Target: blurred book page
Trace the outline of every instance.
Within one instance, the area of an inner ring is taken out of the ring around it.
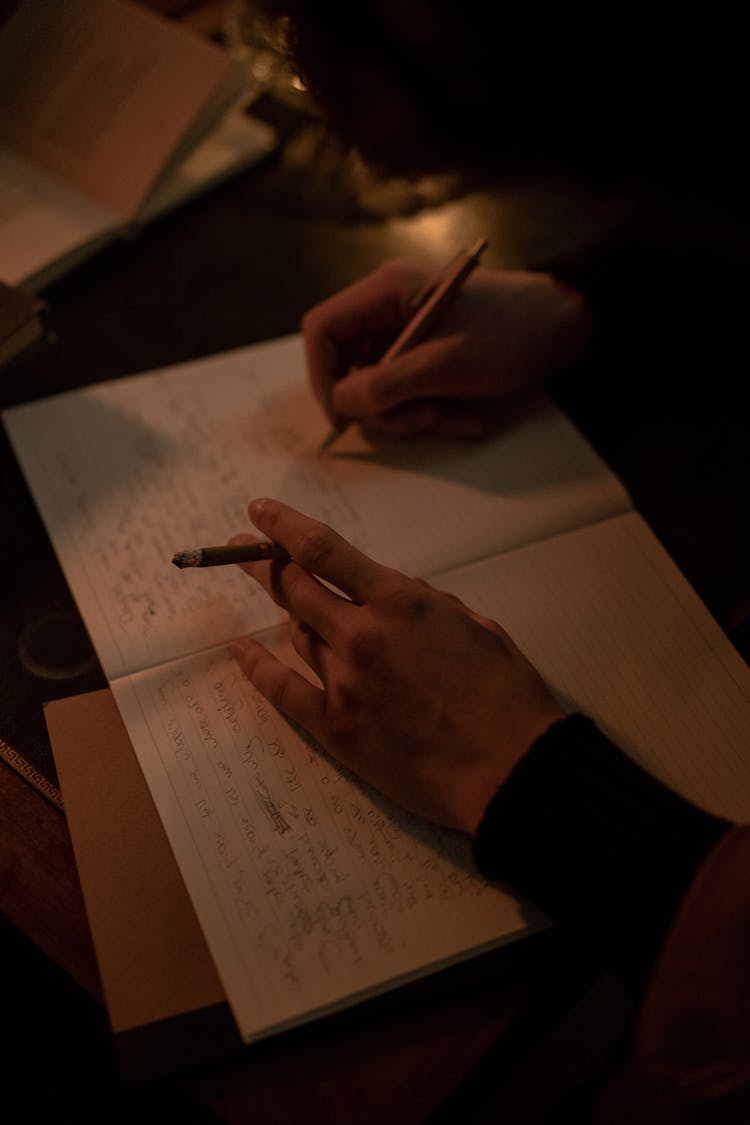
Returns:
[[[234,83],[232,60],[221,49],[175,23],[126,0],[70,0],[57,5],[44,0],[24,0],[0,30],[0,139],[70,184],[85,195],[116,212],[122,218],[131,218],[165,165],[231,77]]]
[[[121,222],[114,212],[90,199],[60,179],[0,144],[0,278],[10,284],[22,284],[42,274],[52,261],[61,259],[85,246],[89,248],[101,241],[108,241]]]

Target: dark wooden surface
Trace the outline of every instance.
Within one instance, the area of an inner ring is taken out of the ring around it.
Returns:
[[[168,1120],[285,1123],[292,1120],[397,1122],[479,1120],[488,1088],[522,1090],[529,1108],[537,1080],[513,1087],[513,1079],[550,1035],[559,1044],[567,1013],[580,1013],[566,1042],[590,1045],[615,1033],[624,1015],[619,996],[578,1009],[598,979],[596,962],[562,935],[549,934],[477,963],[253,1048],[241,1059],[130,1090],[122,1087],[101,1001],[99,983],[64,815],[5,765],[0,763],[0,905],[4,917],[2,970],[11,1038],[8,1079],[26,1101],[19,1122],[44,1105],[92,1121]],[[284,145],[277,157],[102,253],[45,292],[54,341],[35,348],[0,376],[2,407],[51,393],[212,353],[294,331],[304,310],[396,254],[442,261],[460,246],[489,237],[488,266],[524,266],[567,254],[596,240],[615,217],[607,203],[551,185],[462,194],[446,183],[384,187],[366,179],[325,140],[317,125],[274,103],[261,107],[278,125]],[[728,623],[742,593],[726,559],[733,557],[740,500],[736,457],[746,419],[729,409],[707,413],[700,395],[660,399],[651,412],[610,372],[611,392],[585,381],[562,388],[562,400],[590,438],[621,475],[642,510],[717,616]],[[41,709],[46,700],[104,685],[104,680],[25,484],[3,436],[0,447],[5,532],[0,574],[0,738],[55,780]]]

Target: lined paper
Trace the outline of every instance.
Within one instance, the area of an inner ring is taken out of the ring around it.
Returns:
[[[435,584],[454,593],[483,614],[500,622],[566,705],[588,713],[635,760],[675,790],[713,812],[739,821],[750,817],[750,670],[640,516],[630,513],[437,578]]]
[[[115,681],[112,689],[152,793],[242,1035],[250,1040],[400,982],[545,924],[541,916],[475,875],[468,839],[461,834],[442,831],[391,805],[298,735],[245,680],[226,649],[220,648]],[[298,662],[283,632],[263,637],[281,659]]]
[[[247,502],[255,496],[272,495],[331,525],[372,557],[409,573],[422,575],[489,555],[628,508],[626,491],[563,414],[543,398],[534,401],[507,431],[486,442],[395,443],[376,451],[353,432],[341,438],[333,455],[317,453],[329,426],[308,389],[301,340],[294,337],[200,361],[93,386],[9,410],[4,422],[108,678],[156,664],[279,622],[280,612],[235,568],[179,572],[169,562],[177,550],[223,543],[234,533],[248,531]]]

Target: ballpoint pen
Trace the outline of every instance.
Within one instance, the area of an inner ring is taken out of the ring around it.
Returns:
[[[455,298],[466,280],[478,263],[481,255],[488,246],[488,241],[482,238],[467,252],[461,251],[436,278],[418,293],[413,303],[415,311],[402,331],[381,358],[380,363],[387,363],[417,344],[426,337]],[[325,452],[350,424],[348,421],[334,426],[320,446],[320,452]]]

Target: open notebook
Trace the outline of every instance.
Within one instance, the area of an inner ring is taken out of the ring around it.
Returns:
[[[242,1036],[257,1038],[520,935],[545,921],[473,872],[467,841],[405,815],[340,769],[271,708],[241,676],[225,645],[234,636],[253,631],[285,658],[295,662],[280,610],[238,570],[178,571],[169,562],[176,549],[218,543],[247,526],[246,505],[251,496],[274,495],[325,521],[382,562],[425,577],[502,622],[566,704],[589,712],[623,748],[676,789],[709,808],[740,819],[750,813],[750,769],[743,753],[750,720],[750,672],[632,506],[620,483],[566,418],[542,395],[528,401],[499,435],[483,443],[428,442],[372,448],[352,431],[325,457],[316,451],[328,428],[307,387],[301,340],[289,338],[56,396],[5,412],[5,424],[108,678]]]
[[[0,280],[36,291],[108,243],[269,154],[276,144],[272,129],[240,110],[240,101],[248,95],[246,69],[215,44],[141,4],[123,0],[66,0],[58,5],[47,0],[22,0],[0,25]]]

